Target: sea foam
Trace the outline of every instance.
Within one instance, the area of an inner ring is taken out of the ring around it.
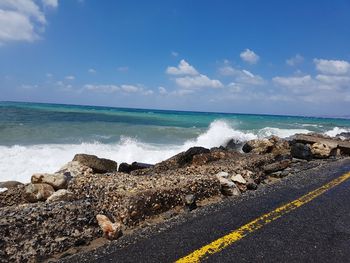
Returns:
[[[22,182],[28,182],[33,173],[44,172],[52,173],[56,171],[67,162],[71,161],[75,154],[80,153],[93,154],[105,158],[115,160],[119,163],[124,162],[130,163],[134,161],[149,163],[156,163],[166,159],[193,146],[202,146],[207,148],[216,147],[222,145],[231,139],[242,142],[253,139],[276,135],[282,137],[287,137],[297,133],[308,133],[310,130],[302,129],[283,129],[268,127],[262,129],[258,131],[244,132],[233,128],[231,124],[223,120],[216,120],[210,124],[209,128],[196,138],[186,141],[182,144],[178,145],[170,144],[154,144],[146,143],[130,137],[123,136],[119,142],[110,144],[104,144],[99,142],[91,143],[69,144],[41,144],[25,146],[24,145],[4,146],[0,146],[0,181],[15,180]]]

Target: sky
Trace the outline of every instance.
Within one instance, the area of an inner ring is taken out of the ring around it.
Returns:
[[[105,1],[93,0],[0,0],[0,101],[23,101],[161,109],[273,114],[339,116],[350,116],[350,0],[325,1],[321,0],[267,1],[196,0],[160,1],[126,0]]]

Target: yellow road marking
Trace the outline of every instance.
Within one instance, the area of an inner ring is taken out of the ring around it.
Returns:
[[[243,238],[249,234],[261,228],[265,225],[277,219],[303,205],[309,202],[315,198],[321,195],[330,189],[340,184],[350,178],[350,171],[317,189],[297,199],[278,208],[273,211],[263,215],[245,225],[244,225],[230,233],[216,240],[211,243],[206,245],[201,248],[196,250],[190,254],[176,261],[177,263],[200,262],[200,260],[205,258],[222,250],[237,241]]]

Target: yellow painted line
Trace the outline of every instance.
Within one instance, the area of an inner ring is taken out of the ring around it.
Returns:
[[[317,189],[297,199],[278,208],[273,211],[263,215],[245,225],[244,225],[230,233],[216,240],[211,243],[206,245],[201,248],[196,250],[190,254],[176,261],[177,263],[200,262],[200,260],[204,259],[215,253],[219,252],[227,247],[231,245],[235,242],[243,238],[249,234],[261,228],[265,225],[302,206],[324,193],[330,189],[340,184],[350,178],[350,171]]]

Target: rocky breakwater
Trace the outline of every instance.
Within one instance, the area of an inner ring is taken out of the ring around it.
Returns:
[[[141,226],[143,222],[158,216],[167,211],[191,211],[199,206],[202,201],[210,197],[234,198],[247,191],[257,189],[261,183],[270,183],[272,178],[280,178],[319,164],[321,158],[336,158],[348,154],[347,141],[311,135],[299,135],[289,141],[274,137],[266,139],[248,141],[243,146],[243,154],[233,147],[224,147],[208,149],[201,147],[194,147],[169,159],[154,165],[135,163],[131,165],[124,164],[117,172],[117,162],[88,155],[80,154],[54,174],[33,174],[30,184],[7,183],[8,190],[0,194],[0,257],[2,261],[20,262],[44,260],[52,255],[74,248],[76,250],[95,239],[103,236],[107,239],[117,239],[129,230]]]

